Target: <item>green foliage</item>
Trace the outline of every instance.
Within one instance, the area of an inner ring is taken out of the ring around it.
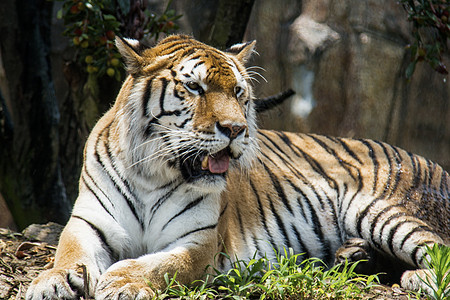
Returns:
[[[432,299],[441,300],[450,298],[450,247],[434,244],[431,248],[427,245],[426,251],[429,256],[429,260],[427,257],[427,263],[429,268],[431,272],[431,278],[420,278],[425,284],[431,288],[433,292]]]
[[[356,264],[347,264],[335,266],[328,270],[320,259],[308,259],[301,261],[301,255],[285,250],[283,255],[278,254],[276,261],[272,263],[266,258],[254,258],[247,262],[240,260],[232,262],[228,256],[233,268],[226,273],[222,273],[216,269],[212,268],[215,272],[214,276],[209,274],[206,280],[198,281],[189,286],[179,284],[176,280],[176,275],[172,278],[166,275],[166,282],[169,286],[163,291],[157,291],[155,299],[165,299],[175,297],[185,299],[282,299],[290,298],[301,299],[360,299],[363,293],[378,283],[378,276],[357,275],[354,271]]]
[[[181,17],[169,8],[170,0],[164,13],[160,16],[150,13],[140,1],[132,0],[64,0],[63,7],[58,13],[58,18],[63,18],[66,28],[63,34],[70,38],[72,45],[77,49],[75,59],[88,73],[100,76],[106,75],[116,78],[119,82],[122,78],[123,67],[120,61],[120,56],[114,45],[115,34],[121,34],[127,37],[141,39],[157,39],[161,33],[171,33],[179,27],[173,22]]]
[[[408,78],[412,76],[417,62],[422,61],[426,61],[433,69],[442,74],[448,74],[447,68],[442,61],[442,55],[448,50],[447,41],[450,36],[450,6],[448,0],[402,0],[400,1],[408,14],[408,19],[413,23],[413,30],[414,40],[410,47],[412,57],[412,61],[405,72]]]

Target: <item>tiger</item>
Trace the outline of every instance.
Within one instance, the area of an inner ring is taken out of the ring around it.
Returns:
[[[275,258],[274,249],[289,249],[303,258],[318,257],[328,266],[347,260],[354,261],[377,254],[381,263],[384,257],[406,267],[402,270],[401,285],[409,289],[420,289],[424,285],[417,275],[426,275],[426,246],[449,245],[450,229],[450,176],[441,166],[424,158],[383,142],[367,139],[340,138],[309,133],[296,133],[258,129],[253,82],[257,73],[248,63],[255,50],[255,41],[237,44],[226,50],[219,50],[185,35],[170,35],[151,48],[135,40],[117,37],[116,45],[122,57],[128,74],[114,104],[98,122],[87,139],[79,184],[79,195],[75,202],[71,216],[60,237],[53,268],[43,271],[29,286],[25,299],[75,299],[85,295],[99,299],[148,299],[166,287],[165,274],[175,275],[178,282],[185,284],[204,278],[210,267],[225,272],[233,267],[234,259],[245,260],[257,257]]]

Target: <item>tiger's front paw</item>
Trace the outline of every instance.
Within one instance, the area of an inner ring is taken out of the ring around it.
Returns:
[[[100,277],[96,290],[96,299],[110,299],[117,300],[138,299],[151,299],[154,295],[154,293],[145,280],[144,271],[141,265],[130,259],[121,261],[115,264]]]
[[[54,299],[79,299],[80,296],[84,295],[85,285],[83,277],[83,268],[78,268],[75,270],[69,269],[54,268],[43,272],[35,279],[33,281],[29,287],[26,294],[26,299],[29,300]],[[92,291],[95,284],[92,279],[90,289]]]

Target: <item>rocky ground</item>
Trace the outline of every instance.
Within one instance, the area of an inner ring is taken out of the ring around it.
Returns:
[[[24,299],[26,290],[32,279],[36,277],[41,271],[52,267],[53,260],[58,238],[63,226],[54,223],[50,223],[45,225],[32,225],[20,234],[6,229],[0,229],[0,299]],[[408,293],[397,287],[377,286],[371,290],[371,292],[361,297],[364,299],[372,299],[376,300],[387,299],[393,299],[402,300],[415,299],[414,295],[408,296]]]
[[[59,234],[62,230],[62,226],[54,223],[50,223],[45,225],[33,225],[29,227],[22,233],[18,233],[5,229],[0,229],[0,299],[24,299],[26,290],[32,279],[35,278],[43,269],[51,268]]]

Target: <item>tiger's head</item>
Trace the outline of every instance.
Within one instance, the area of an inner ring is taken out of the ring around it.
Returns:
[[[170,179],[181,175],[185,181],[197,188],[201,188],[211,191],[219,191],[225,187],[225,176],[230,168],[237,167],[244,168],[250,165],[257,149],[255,115],[252,99],[251,78],[244,65],[253,52],[255,42],[238,44],[225,51],[221,51],[197,41],[188,36],[174,35],[166,38],[152,48],[144,48],[138,41],[116,38],[116,44],[125,62],[129,75],[116,101],[117,114],[121,116],[123,125],[122,143],[127,144],[130,150],[127,156],[129,165],[155,177]]]

